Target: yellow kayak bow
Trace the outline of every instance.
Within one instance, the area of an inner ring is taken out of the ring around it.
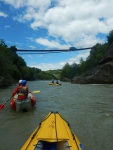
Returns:
[[[82,145],[75,134],[71,131],[68,122],[65,120],[64,120],[60,114],[61,113],[55,112],[50,112],[47,117],[43,120],[31,135],[25,143],[21,149],[22,150],[84,150],[83,146]]]

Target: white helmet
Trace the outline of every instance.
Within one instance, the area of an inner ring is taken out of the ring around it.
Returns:
[[[19,84],[23,83],[22,82],[22,80],[19,80]]]

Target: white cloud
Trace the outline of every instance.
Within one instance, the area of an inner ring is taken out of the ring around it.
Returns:
[[[78,65],[80,62],[81,57],[83,60],[87,60],[85,59],[89,56],[90,50],[88,50],[86,51],[78,52],[80,53],[76,55],[76,56],[71,58],[67,61],[70,65],[74,63],[73,62],[77,63]]]
[[[5,13],[3,12],[0,12],[0,17],[5,17],[5,18],[9,16]]]
[[[10,28],[10,26],[8,25],[3,26],[6,28]]]
[[[32,45],[29,45],[28,47],[33,50],[37,48],[36,47]]]
[[[112,12],[113,1],[109,0],[109,2],[106,0],[76,0],[60,0],[62,1],[56,0],[31,0],[18,0],[4,0],[4,2],[6,2],[12,5],[16,8],[25,7],[25,11],[20,14],[20,18],[19,16],[15,16],[17,20],[25,22],[25,21],[29,22],[32,29],[38,29],[39,27],[47,29],[50,36],[57,37],[62,37],[63,40],[68,43],[68,42],[72,42],[76,47],[79,46],[85,47],[94,45],[98,42],[104,42],[101,40],[97,39],[96,35],[101,32],[104,33],[108,34],[111,29],[112,31],[113,17],[113,10]],[[36,42],[40,40],[40,42],[45,44],[43,45],[46,46],[45,43],[51,47],[54,46],[54,43],[52,44],[45,42],[46,39],[42,42],[41,39],[36,40]],[[56,2],[54,7],[50,7],[52,2]],[[100,22],[99,18],[105,18],[105,20]],[[58,47],[59,46],[61,45],[57,43]],[[89,42],[87,41],[91,39]]]
[[[54,48],[52,49],[56,48],[60,49],[65,48],[69,48],[71,46],[67,45],[63,45],[58,42],[53,40],[49,41],[48,39],[40,38],[36,39],[36,41],[37,43],[45,46],[49,48]]]
[[[40,9],[38,8],[43,9],[44,9],[44,11],[47,6],[48,8],[51,2],[51,0],[45,0],[47,1],[43,0],[0,0],[2,1],[13,6],[15,8],[27,7],[25,8],[30,7],[37,8]]]

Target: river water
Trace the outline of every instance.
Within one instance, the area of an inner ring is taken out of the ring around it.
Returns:
[[[84,85],[67,83],[68,82],[60,82],[63,84],[60,86],[50,86],[48,81],[36,81],[32,82],[27,82],[30,91],[37,90],[42,91],[38,94],[34,94],[37,100],[36,107],[28,112],[16,112],[10,109],[10,101],[6,103],[6,104],[3,110],[0,110],[0,150],[20,150],[24,143],[30,135],[43,119],[47,116],[50,111],[58,111],[62,116],[65,119],[69,122],[72,131],[74,131],[86,150],[113,150],[113,85],[98,85],[94,84],[92,85],[88,84]],[[10,98],[12,92],[16,85],[15,85],[5,89],[0,89],[0,104],[2,104]]]

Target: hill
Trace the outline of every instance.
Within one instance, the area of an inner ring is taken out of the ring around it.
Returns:
[[[45,72],[51,74],[54,76],[58,79],[60,79],[60,75],[62,71],[63,70],[60,69],[56,70],[49,70]]]

